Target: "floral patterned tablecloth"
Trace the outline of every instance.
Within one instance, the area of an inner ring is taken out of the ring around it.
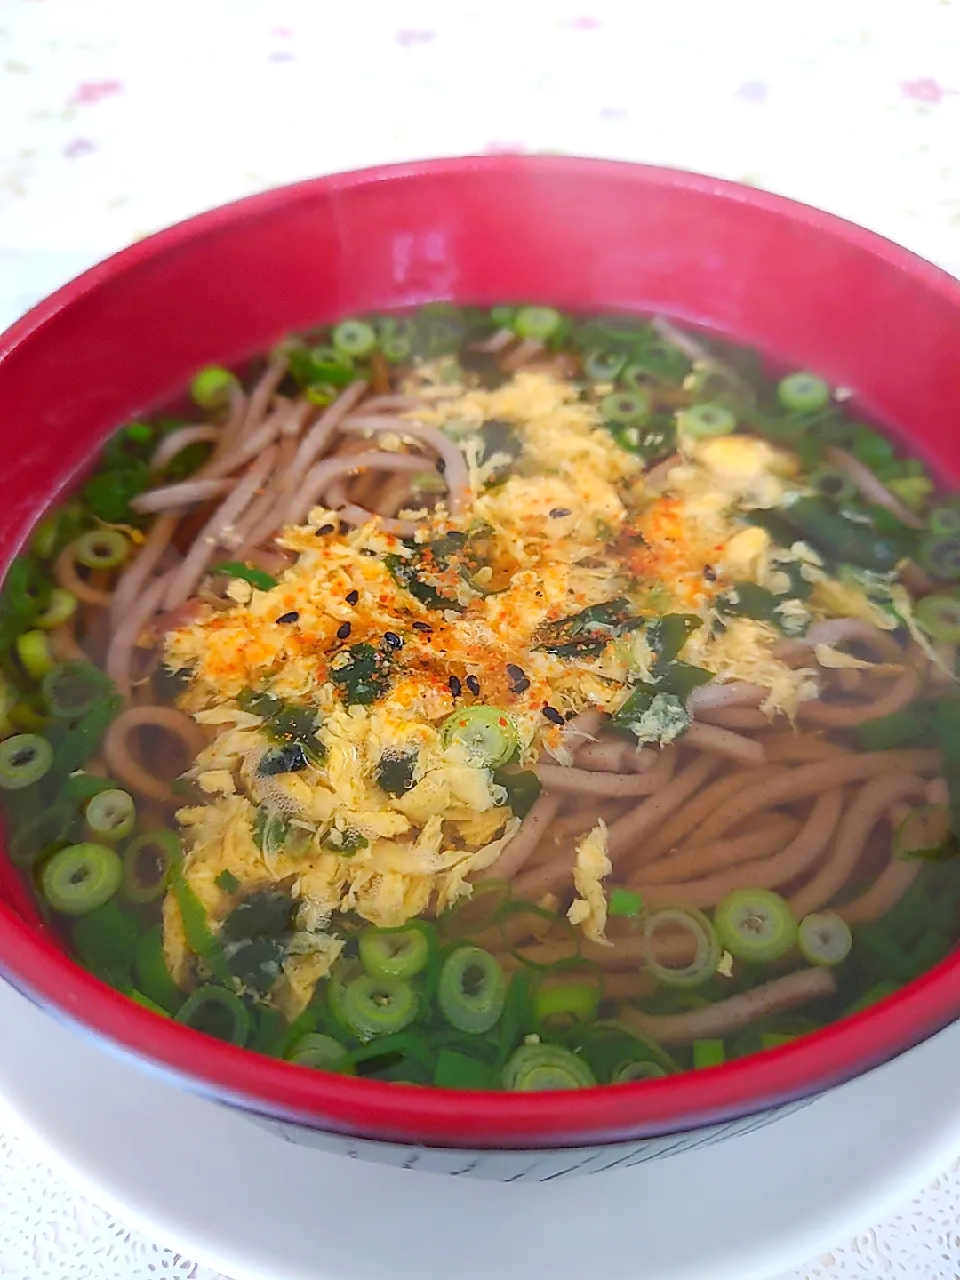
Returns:
[[[724,0],[494,0],[474,5],[451,0],[369,0],[363,5],[300,0],[168,0],[160,7],[114,0],[0,0],[0,329],[45,294],[104,255],[172,221],[246,193],[322,172],[431,155],[521,150],[579,153],[676,165],[743,181],[807,201],[872,227],[960,276],[960,0]],[[215,1280],[211,1272],[128,1230],[66,1186],[18,1137],[0,1131],[0,1278],[130,1280],[167,1275]],[[900,1276],[916,1280],[956,1280],[960,1273],[960,1175],[956,1167],[894,1215],[781,1280]]]

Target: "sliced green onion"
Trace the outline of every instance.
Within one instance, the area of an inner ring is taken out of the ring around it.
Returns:
[[[761,1032],[759,1038],[761,1051],[766,1051],[783,1047],[796,1041],[799,1036],[780,1033],[766,1032]]]
[[[902,557],[901,551],[889,540],[879,536],[872,526],[852,521],[832,503],[806,495],[779,509],[778,516],[793,527],[797,536],[809,542],[829,559],[882,572],[892,570]]]
[[[136,821],[136,807],[132,796],[124,790],[117,788],[109,788],[92,797],[87,806],[85,816],[87,826],[94,837],[104,842],[113,843],[130,835]]]
[[[811,913],[801,920],[798,927],[797,942],[800,952],[809,963],[817,965],[835,965],[844,960],[852,949],[852,933],[845,921],[834,912]]]
[[[498,708],[477,704],[453,713],[442,725],[442,739],[445,746],[459,746],[465,749],[469,756],[486,767],[493,768],[506,764],[514,755],[519,746],[519,738],[515,721],[510,714]]]
[[[934,488],[932,481],[926,476],[913,476],[897,477],[883,481],[886,487],[908,507],[912,510],[919,511],[922,507]]]
[[[461,1031],[477,1034],[485,1032],[496,1024],[502,1011],[506,994],[506,982],[501,967],[492,955],[478,947],[468,946],[458,948],[445,960],[440,973],[437,998],[441,1010],[447,1021]]]
[[[848,448],[855,458],[871,469],[876,470],[888,464],[894,459],[895,451],[892,442],[886,437],[867,427],[857,426],[849,441]]]
[[[517,311],[517,307],[506,305],[497,305],[490,308],[489,314],[491,323],[500,328],[512,328]]]
[[[682,433],[695,439],[703,439],[731,434],[736,428],[736,419],[734,414],[722,405],[710,403],[702,403],[693,405],[678,412],[677,417],[678,428]]]
[[[795,372],[781,380],[777,388],[778,398],[783,406],[792,411],[808,411],[822,408],[828,404],[830,399],[830,389],[827,382],[813,374],[806,372]]]
[[[643,897],[638,893],[618,886],[611,891],[608,903],[608,916],[613,917],[633,917],[639,915],[643,909]]]
[[[472,1055],[449,1048],[442,1048],[438,1054],[432,1082],[437,1087],[451,1089],[476,1090],[486,1090],[496,1087],[493,1068],[487,1063],[480,1060]]]
[[[924,935],[915,947],[912,956],[913,972],[910,977],[916,977],[937,965],[942,960],[952,951],[954,944],[953,935],[934,930]]]
[[[503,1089],[510,1091],[542,1091],[575,1089],[595,1086],[597,1082],[588,1064],[574,1053],[557,1045],[547,1044],[523,1044],[513,1053],[505,1065],[502,1074]]]
[[[29,786],[43,778],[51,768],[54,756],[53,748],[46,738],[33,733],[13,735],[0,743],[0,790],[18,790]]]
[[[692,909],[666,907],[645,913],[641,921],[641,937],[647,969],[664,985],[675,987],[694,987],[708,981],[716,972],[721,956],[721,948],[714,927],[702,912]],[[688,964],[681,966],[663,964],[657,960],[655,949],[656,932],[663,930],[668,931],[678,927],[691,936],[695,953]]]
[[[15,689],[0,675],[0,739],[9,736],[14,732],[14,726],[11,715],[18,702],[18,695]]]
[[[34,679],[39,681],[55,664],[55,660],[50,649],[48,636],[42,630],[34,630],[23,633],[16,638],[16,647],[17,655],[26,673]]]
[[[590,1021],[595,1014],[599,1003],[601,991],[599,983],[571,982],[544,982],[538,984],[533,994],[532,1006],[535,1018],[541,1024],[552,1028],[569,1026]]]
[[[853,732],[858,745],[865,750],[870,751],[888,750],[921,739],[929,730],[929,724],[926,716],[920,714],[915,707],[856,725]]]
[[[342,992],[341,1003],[342,1015],[352,1031],[363,1040],[400,1031],[415,1019],[419,1011],[419,1000],[416,991],[410,983],[397,978],[381,978],[368,974],[363,974],[349,982]]]
[[[950,643],[960,642],[960,599],[950,596],[939,595],[922,597],[914,607],[914,615],[919,624],[933,640]]]
[[[634,390],[647,390],[651,383],[651,373],[643,364],[635,363],[626,366],[620,376],[622,383],[627,387]]]
[[[366,971],[374,977],[408,979],[413,977],[427,965],[430,951],[429,939],[423,928],[412,924],[394,929],[368,928],[361,933],[358,940],[359,955]]]
[[[790,951],[797,942],[797,922],[784,898],[769,889],[741,889],[733,892],[723,899],[714,912],[714,923],[721,945],[738,958],[751,963],[765,963],[776,959]]]
[[[808,481],[809,485],[817,494],[836,502],[843,502],[848,501],[856,495],[856,489],[849,477],[842,471],[837,468],[827,467],[821,467],[811,474]]]
[[[134,988],[127,993],[130,1000],[138,1005],[159,1016],[166,1018],[171,1017],[166,1009],[152,1000],[145,994]]]
[[[310,1033],[298,1039],[285,1056],[292,1064],[330,1071],[347,1071],[353,1075],[353,1070],[346,1061],[348,1050],[337,1040],[331,1036],[319,1033]]]
[[[614,1070],[611,1076],[611,1084],[623,1084],[666,1077],[669,1073],[658,1063],[651,1060],[636,1060],[619,1065]]]
[[[649,418],[651,410],[650,400],[644,392],[637,390],[633,391],[617,391],[603,397],[599,404],[599,410],[605,422],[618,425],[627,424],[634,426],[643,425]]]
[[[546,342],[558,332],[563,323],[561,314],[552,308],[534,306],[520,308],[513,319],[513,328],[519,337],[528,340]]]
[[[42,678],[41,691],[49,713],[55,720],[78,720],[107,697],[112,689],[110,683],[100,671],[84,660],[71,660],[52,667]]]
[[[31,534],[30,543],[30,550],[41,559],[48,560],[52,558],[56,550],[61,521],[61,511],[52,511],[40,521]]]
[[[882,921],[859,928],[857,936],[858,949],[863,958],[873,962],[874,967],[901,982],[909,981],[913,976],[911,959],[901,942],[892,936]]]
[[[930,537],[921,543],[917,553],[917,558],[922,568],[936,578],[947,581],[960,581],[960,534]]]
[[[182,856],[181,842],[173,831],[163,829],[141,834],[128,844],[123,855],[123,892],[130,901],[141,903],[151,902],[162,896],[170,881],[173,869],[180,863]]]
[[[331,404],[337,395],[337,388],[327,383],[312,383],[305,388],[305,397],[311,404],[321,407],[325,407]]]
[[[894,835],[893,852],[895,858],[920,859],[930,861],[950,861],[958,855],[957,843],[950,833],[950,811],[945,805],[927,804],[912,809],[900,823]]]
[[[219,888],[228,893],[234,893],[242,886],[240,881],[229,869],[223,869],[217,876],[215,882]]]
[[[860,1012],[896,993],[899,988],[897,983],[890,980],[885,980],[878,983],[867,991],[862,997],[845,1010],[845,1016],[850,1016]]]
[[[377,338],[374,328],[368,323],[361,320],[352,319],[341,322],[332,330],[331,341],[334,348],[350,357],[361,359],[371,354],[377,347]]]
[[[960,532],[960,503],[940,503],[932,507],[929,514],[928,521],[931,532],[937,535],[954,535]]]
[[[726,1056],[724,1042],[720,1039],[701,1039],[693,1042],[692,1049],[693,1065],[694,1069],[700,1069],[722,1065],[726,1062]]]
[[[422,308],[418,317],[417,334],[417,349],[431,359],[442,356],[453,356],[460,344],[463,334],[462,319],[457,308],[440,305],[428,309]]]
[[[406,362],[412,357],[413,349],[413,344],[410,338],[399,335],[383,338],[381,345],[381,353],[386,361],[391,364],[400,364]]]
[[[44,866],[41,875],[41,887],[45,898],[53,909],[64,914],[83,915],[103,905],[112,898],[119,888],[123,877],[123,866],[116,852],[107,845],[96,843],[81,843],[69,846],[53,854]]]
[[[240,997],[225,988],[209,985],[196,989],[175,1015],[176,1021],[231,1044],[241,1047],[246,1044],[252,1025],[250,1012]]]
[[[217,951],[217,941],[209,926],[206,910],[202,902],[180,869],[176,867],[171,877],[171,887],[181,916],[186,943],[191,951],[209,962]]]
[[[16,703],[8,714],[11,724],[19,729],[29,732],[38,732],[44,729],[48,723],[48,717],[37,711],[26,702],[21,700]]]
[[[611,436],[621,448],[650,460],[669,450],[666,446],[668,434],[655,427],[644,427],[637,424],[608,424]]]
[[[126,426],[123,430],[123,435],[129,440],[137,444],[146,444],[153,438],[155,430],[154,426],[147,422],[139,421],[133,421]]]
[[[127,538],[117,530],[101,529],[86,532],[78,536],[72,544],[74,557],[77,563],[92,570],[111,570],[123,564],[129,554],[130,544]]]
[[[341,958],[332,968],[328,979],[326,991],[328,1005],[334,1022],[348,1034],[355,1034],[354,1030],[346,1018],[343,1006],[345,993],[352,981],[364,975],[365,971],[357,957]]]
[[[224,406],[229,403],[232,391],[239,386],[238,380],[232,372],[220,366],[210,366],[199,371],[192,380],[190,386],[190,396],[199,407],[209,410]]]
[[[74,955],[102,980],[125,992],[130,985],[140,931],[140,922],[123,910],[114,898],[85,913],[77,919],[70,932]]]
[[[623,369],[626,359],[624,353],[618,351],[605,349],[594,349],[585,353],[582,358],[583,367],[585,375],[591,382],[605,383],[614,381]]]
[[[137,940],[134,958],[134,974],[140,990],[169,1013],[175,1013],[183,1002],[183,995],[171,976],[167,967],[163,944],[163,926],[157,923]]]
[[[56,628],[69,620],[75,614],[78,603],[76,597],[66,589],[58,586],[51,589],[48,605],[46,609],[35,618],[38,627],[49,630]]]

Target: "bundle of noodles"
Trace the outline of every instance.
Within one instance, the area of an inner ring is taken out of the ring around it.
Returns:
[[[902,830],[919,826],[932,846],[946,839],[948,798],[939,746],[912,739],[871,748],[869,725],[890,725],[949,677],[954,654],[928,642],[895,575],[841,579],[803,535],[779,544],[768,531],[771,511],[797,531],[812,482],[791,452],[738,430],[730,410],[694,400],[695,381],[754,412],[755,391],[697,341],[658,321],[657,339],[694,362],[686,382],[638,373],[637,389],[576,383],[605,353],[552,350],[546,340],[501,328],[463,354],[500,366],[495,388],[443,360],[391,366],[379,355],[332,396],[290,384],[290,352],[273,356],[247,390],[235,378],[206,417],[163,434],[149,463],[158,478],[199,447],[207,456],[191,474],[155,483],[129,501],[139,524],[121,561],[96,566],[70,542],[55,559],[56,580],[77,606],[51,632],[61,662],[99,661],[125,700],[88,771],[107,775],[150,804],[155,823],[176,821],[188,848],[180,873],[216,932],[244,893],[294,885],[301,952],[288,955],[278,1002],[292,1017],[337,959],[337,920],[355,915],[385,929],[459,909],[487,882],[535,908],[477,929],[471,941],[489,947],[507,973],[578,960],[601,973],[603,1001],[641,1001],[703,953],[699,921],[745,890],[776,895],[797,922],[824,913],[858,927],[882,919],[907,893],[924,863],[902,855]],[[794,953],[768,981],[695,1011],[656,1014],[632,1006],[625,1018],[636,1033],[668,1044],[720,1036],[836,990],[828,967],[803,968]],[[846,450],[831,448],[827,458],[864,498],[913,530],[919,518]],[[196,981],[183,897],[164,905],[165,948],[172,973],[187,988]],[[676,418],[675,432],[659,451],[635,448],[650,414]],[[616,893],[636,905],[626,917],[609,912]],[[664,911],[666,924],[653,951],[651,924]]]

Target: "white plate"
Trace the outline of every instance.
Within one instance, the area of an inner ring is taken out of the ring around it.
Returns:
[[[188,1095],[48,1018],[0,981],[0,1017],[6,1049],[0,1060],[0,1105],[5,1121],[28,1130],[84,1192],[140,1231],[238,1280],[384,1280],[431,1280],[455,1270],[459,1280],[527,1280],[531,1274],[574,1280],[601,1273],[607,1280],[763,1280],[810,1257],[889,1210],[945,1167],[960,1149],[960,1023],[892,1063],[762,1131],[627,1171],[547,1184],[507,1186],[397,1170],[339,1158],[284,1142],[238,1115]]]

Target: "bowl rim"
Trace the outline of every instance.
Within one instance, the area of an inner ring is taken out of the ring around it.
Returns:
[[[884,1001],[787,1045],[704,1071],[692,1071],[654,1081],[565,1092],[530,1094],[454,1091],[328,1075],[228,1045],[144,1009],[89,974],[24,921],[9,904],[0,901],[0,970],[16,988],[47,1010],[142,1060],[197,1092],[256,1113],[376,1139],[417,1141],[436,1146],[549,1147],[667,1134],[765,1110],[822,1091],[894,1057],[942,1028],[960,1014],[960,950]],[[756,208],[825,233],[854,250],[878,257],[960,310],[960,283],[942,269],[889,240],[837,216],[769,192],[685,170],[584,157],[500,154],[422,160],[365,168],[301,181],[235,200],[172,225],[104,259],[39,303],[0,335],[0,361],[32,338],[54,317],[118,277],[177,252],[181,246],[328,194],[379,183],[429,182],[450,175],[477,173],[491,180],[523,172],[558,172],[587,182],[603,178],[675,189]]]

